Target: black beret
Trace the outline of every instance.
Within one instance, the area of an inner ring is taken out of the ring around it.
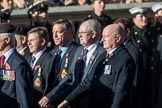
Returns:
[[[18,35],[22,35],[27,36],[27,32],[28,32],[27,28],[23,25],[18,25],[20,26],[17,26],[14,33]]]
[[[0,23],[0,33],[13,33],[14,32],[14,28],[11,24],[7,23]]]

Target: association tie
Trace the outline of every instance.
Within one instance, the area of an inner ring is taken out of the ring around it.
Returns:
[[[2,69],[4,64],[5,58],[5,56],[3,54],[0,58],[0,68]]]
[[[32,58],[30,62],[31,69],[33,67],[35,59],[36,59],[33,55]]]
[[[81,76],[80,77],[82,81],[83,79],[85,76],[84,77],[85,73],[84,71],[85,71],[87,57],[88,49],[85,48],[83,51],[83,56],[82,60],[83,60],[82,64],[81,73],[80,74]]]
[[[83,60],[85,63],[86,64],[87,55],[88,51],[89,50],[85,48],[83,52]]]

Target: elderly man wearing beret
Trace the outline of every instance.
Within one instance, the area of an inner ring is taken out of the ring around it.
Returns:
[[[28,40],[27,35],[27,31],[26,27],[22,26],[24,25],[20,25],[18,26],[17,26],[14,33],[15,33],[16,44],[16,48],[19,53],[24,57],[25,57],[26,61],[31,55],[31,54],[29,50],[29,48],[27,44]]]
[[[32,95],[30,90],[32,90],[31,87],[32,87],[31,83],[32,79],[31,78],[31,74],[30,67],[24,58],[16,51],[14,47],[14,43],[15,39],[12,33],[13,32],[12,27],[12,26],[7,23],[0,23],[0,49],[1,53],[0,62],[0,95],[0,108],[31,108],[31,95]]]

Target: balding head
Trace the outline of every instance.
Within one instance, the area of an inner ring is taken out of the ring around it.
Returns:
[[[103,40],[104,48],[109,51],[113,49],[123,43],[123,42],[125,35],[125,30],[118,24],[113,24],[106,26],[103,31],[102,36],[103,36]]]

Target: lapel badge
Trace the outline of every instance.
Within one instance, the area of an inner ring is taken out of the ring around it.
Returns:
[[[34,67],[34,70],[38,71],[37,70],[39,69],[40,65],[38,65]]]
[[[82,56],[83,54],[83,50],[82,50],[80,55]]]
[[[62,80],[67,74],[66,69],[63,69],[61,75]]]
[[[11,69],[10,65],[7,63],[6,62],[5,69],[9,70],[10,69]]]
[[[108,58],[106,58],[103,62],[103,64],[107,64],[105,63],[108,62]]]
[[[39,66],[38,72],[38,76],[41,76],[41,67]]]
[[[56,56],[57,54],[55,51],[54,55]]]
[[[112,58],[113,57],[113,53],[110,53],[109,56],[109,58]]]
[[[137,33],[139,32],[134,32],[135,35],[139,34]]]
[[[109,75],[111,72],[111,65],[105,65],[104,73],[105,75]]]
[[[78,61],[77,61],[80,65],[81,61],[81,57],[78,57]]]
[[[95,57],[94,56],[93,54],[90,59],[90,63],[92,63]]]
[[[68,66],[68,58],[66,58],[65,63],[65,68],[69,67]]]
[[[41,85],[41,81],[40,78],[36,78],[35,82],[34,80],[34,85],[38,87],[42,86]]]
[[[69,57],[69,53],[67,53],[66,56],[66,58]]]

